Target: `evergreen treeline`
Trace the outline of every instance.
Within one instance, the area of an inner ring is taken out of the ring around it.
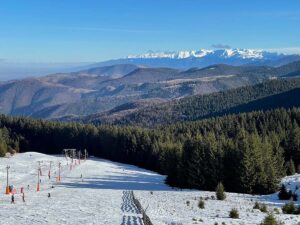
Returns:
[[[6,150],[1,146],[18,149],[23,152],[28,151],[36,151],[49,154],[58,154],[65,148],[87,149],[91,155],[132,164],[166,174],[168,183],[175,186],[211,190],[215,190],[218,183],[222,182],[227,191],[251,193],[270,193],[276,190],[280,178],[295,171],[291,167],[297,168],[300,164],[300,107],[291,110],[279,109],[265,112],[261,111],[220,117],[194,122],[181,123],[155,129],[145,129],[133,127],[103,126],[86,125],[75,123],[64,123],[0,116],[0,127],[1,131],[0,148]]]
[[[19,142],[15,136],[10,133],[10,131],[5,127],[0,126],[0,157],[1,157],[5,156],[6,152],[19,151]]]

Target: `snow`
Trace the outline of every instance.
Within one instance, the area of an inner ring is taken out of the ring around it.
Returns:
[[[224,221],[227,224],[260,224],[263,220],[266,214],[257,209],[253,209],[255,202],[262,204],[266,204],[269,212],[273,212],[276,218],[288,225],[298,225],[300,222],[300,215],[292,215],[282,214],[281,209],[282,206],[289,201],[282,201],[278,199],[277,193],[263,196],[232,193],[226,193],[227,198],[223,201],[214,200],[215,192],[188,190],[173,189],[172,191],[152,192],[142,191],[135,195],[140,199],[142,205],[147,206],[147,213],[153,223],[158,225],[173,224],[215,224],[216,222],[221,225]],[[300,187],[300,174],[286,177],[282,179],[281,183],[286,185],[287,189],[290,190],[295,191],[297,186]],[[240,219],[233,219],[229,218],[229,213],[232,208],[236,208],[239,211]],[[205,200],[205,209],[198,208],[198,205],[200,198]],[[295,204],[297,207],[300,203],[299,198]],[[280,213],[279,215],[273,210],[277,208]],[[300,192],[298,188],[296,192],[299,196]],[[190,205],[186,205],[188,201]]]
[[[300,196],[300,175],[296,174],[296,175],[289,176],[284,178],[282,181],[282,183],[286,186],[288,190],[291,190]]]
[[[211,196],[215,196],[214,192],[178,190],[170,191],[155,192],[151,193],[146,191],[140,192],[135,195],[141,200],[141,204],[147,208],[146,212],[154,224],[158,225],[169,224],[209,224],[213,225],[216,222],[221,225],[224,221],[227,224],[260,224],[266,215],[266,213],[261,212],[257,209],[253,209],[254,204],[256,201],[262,203],[267,203],[267,199],[264,199],[259,196],[231,193],[227,193],[227,197],[225,201],[220,201],[212,199]],[[300,221],[300,215],[293,215],[275,214],[275,216],[286,224],[295,225]],[[239,210],[240,219],[233,219],[229,218],[229,213],[232,208],[235,208]],[[205,209],[198,209],[198,203],[201,197],[209,200],[204,200],[205,204]],[[269,210],[273,211],[275,207],[268,205]],[[190,205],[187,205],[187,201],[189,201]]]
[[[210,198],[216,193],[203,191],[173,189],[164,184],[165,176],[133,166],[96,158],[91,158],[70,169],[70,160],[60,156],[51,156],[32,152],[18,154],[10,158],[0,158],[0,224],[28,224],[32,225],[43,224],[76,224],[137,225],[142,224],[142,216],[133,203],[131,189],[140,201],[154,225],[167,224],[212,224],[216,222],[230,224],[258,224],[262,221],[266,214],[252,208],[256,201],[268,204],[268,209],[273,210],[274,206],[278,208],[286,201],[279,201],[276,194],[264,196],[257,196],[231,193],[227,193],[226,201],[220,201]],[[17,193],[15,197],[15,204],[11,204],[11,195],[4,195],[6,183],[6,168],[9,164],[9,182],[17,188]],[[285,215],[281,213],[275,216],[289,225],[296,225],[300,220],[300,216],[292,215]],[[293,175],[282,180],[291,190],[300,184],[300,175]],[[42,161],[41,191],[36,191],[38,161]],[[240,219],[232,219],[227,216],[232,208],[238,208],[240,215]],[[57,184],[56,179],[58,173],[58,162],[61,162],[61,182]],[[198,209],[198,203],[201,196],[205,200],[205,209]],[[22,202],[20,191],[21,186],[25,188],[25,203]],[[48,179],[49,161],[53,161],[51,172],[52,176],[50,180]],[[51,197],[46,196],[50,193]],[[188,200],[190,204],[186,205]]]
[[[179,59],[183,59],[193,57],[200,58],[204,57],[209,54],[213,53],[213,51],[211,50],[202,49],[198,51],[193,50],[191,51],[187,51],[169,52],[151,52],[153,51],[144,54],[138,55],[130,55],[127,57],[128,59],[141,58],[147,59],[148,58],[154,59],[157,58],[166,58]]]
[[[295,174],[297,175],[288,176],[282,179],[281,183],[279,185],[284,184],[287,189],[287,191],[291,190],[293,194],[294,193],[296,193],[300,198],[300,189],[299,191],[300,185],[300,174]],[[284,205],[285,203],[289,202],[288,200],[284,201],[278,200],[277,192],[273,194],[268,196],[261,196],[261,200],[265,201],[267,204],[280,207]],[[300,199],[298,199],[298,203],[300,203]],[[300,223],[300,220],[299,221]]]
[[[167,52],[152,52],[152,51],[144,54],[136,55],[131,55],[127,56],[127,59],[158,59],[162,58],[179,59],[184,59],[193,57],[196,58],[202,58],[208,56],[214,56],[218,57],[227,58],[236,57],[246,59],[262,59],[268,56],[269,58],[271,54],[277,57],[279,55],[276,53],[272,53],[266,52],[262,50],[256,49],[243,49],[235,48],[233,49],[219,49],[215,50],[201,49],[197,51],[194,50],[190,51]]]
[[[121,164],[95,158],[90,159],[74,167],[70,171],[65,158],[58,156],[50,156],[32,152],[19,154],[10,158],[0,158],[0,190],[2,194],[0,196],[0,220],[1,225],[8,224],[68,224],[72,225],[81,224],[106,224],[122,224],[122,221],[127,224],[140,224],[138,219],[141,215],[136,215],[136,212],[131,210],[133,203],[125,196],[124,190],[165,190],[170,189],[163,183],[164,177],[157,174],[133,166]],[[15,186],[18,192],[15,196],[15,204],[11,204],[11,195],[5,195],[6,177],[6,166],[10,165],[9,174],[9,183]],[[37,161],[43,161],[40,192],[36,192],[37,182],[37,169],[38,165]],[[61,183],[56,183],[55,172],[57,176],[58,162],[60,161],[62,165],[62,172]],[[48,179],[49,160],[53,161],[52,172],[52,177],[50,181]],[[25,203],[22,202],[20,191],[21,186],[25,188]],[[48,193],[52,194],[50,198],[47,197]],[[83,180],[79,177],[83,174]],[[126,223],[131,220],[133,223]],[[29,184],[29,190],[26,188]],[[50,187],[54,184],[54,188]]]

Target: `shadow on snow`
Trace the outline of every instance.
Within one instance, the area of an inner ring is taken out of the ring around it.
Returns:
[[[172,188],[166,185],[164,182],[165,177],[154,172],[147,170],[131,165],[124,164],[101,159],[95,159],[91,160],[106,163],[110,163],[106,166],[107,175],[103,176],[97,176],[84,178],[83,181],[79,178],[72,177],[70,182],[63,182],[56,185],[59,186],[69,188],[76,188],[99,189],[104,189],[127,190],[149,190],[157,191],[172,190]],[[114,170],[109,170],[110,166]],[[120,171],[113,171],[116,169]],[[109,165],[111,163],[114,165]]]
[[[143,174],[141,175],[135,175],[131,176],[127,175],[121,176],[96,177],[90,178],[85,178],[82,183],[81,179],[78,179],[78,182],[62,182],[56,186],[62,186],[68,188],[79,188],[100,189],[104,189],[127,190],[152,190],[156,191],[171,190],[171,188],[162,183],[160,178],[154,177]]]

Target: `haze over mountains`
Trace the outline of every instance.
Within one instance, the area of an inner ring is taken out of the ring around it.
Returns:
[[[51,74],[47,76],[0,82],[0,112],[5,114],[29,116],[36,118],[59,119],[72,120],[95,114],[97,119],[105,117],[112,112],[119,118],[124,112],[133,111],[177,99],[181,99],[190,96],[207,94],[250,85],[254,85],[270,79],[285,77],[297,77],[300,72],[300,60],[282,66],[283,62],[292,61],[300,57],[296,55],[286,56],[286,55],[261,51],[232,49],[210,51],[206,50],[187,52],[158,54],[154,53],[138,56],[131,56],[118,62],[114,61],[115,65],[99,66],[110,63],[108,62],[80,67],[80,71],[76,72]],[[166,62],[179,66],[161,67],[157,66]],[[189,66],[191,62],[200,67],[177,68],[181,65]],[[204,68],[200,66],[210,62],[214,63]],[[118,64],[122,62],[134,62],[131,64]],[[152,68],[148,62],[155,62]],[[225,61],[228,64],[214,64]],[[244,64],[239,66],[235,64]]]
[[[79,69],[75,69],[91,63],[58,63],[28,62],[11,62],[4,60],[0,60],[0,81],[5,81],[15,79],[20,79],[28,77],[33,77],[44,76],[52,73],[65,72],[70,72]]]

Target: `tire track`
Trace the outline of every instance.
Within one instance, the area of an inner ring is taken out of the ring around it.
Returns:
[[[122,201],[121,209],[124,214],[123,219],[121,225],[143,225],[142,218],[142,216],[135,204],[134,204],[132,191],[123,191],[123,195],[122,197],[123,203]]]

